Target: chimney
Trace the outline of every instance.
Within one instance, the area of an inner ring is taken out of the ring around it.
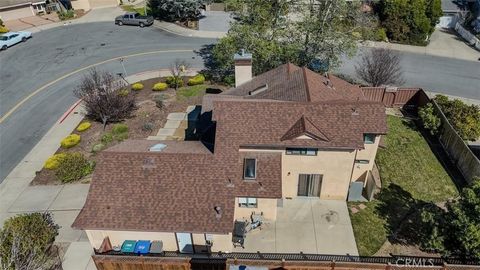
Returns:
[[[251,80],[252,78],[252,54],[248,53],[247,54],[243,48],[241,52],[234,55],[235,69],[235,87],[237,87],[242,84]]]

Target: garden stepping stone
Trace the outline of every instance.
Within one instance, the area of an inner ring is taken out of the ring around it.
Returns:
[[[159,129],[159,130],[157,134],[157,136],[163,135],[167,136],[171,136],[175,134],[176,129],[174,128],[163,128]]]
[[[167,120],[179,120],[179,121],[187,119],[187,113],[171,113],[167,116]]]
[[[359,210],[355,207],[354,207],[349,208],[351,209],[352,214],[355,214],[359,212]]]
[[[186,110],[186,112],[187,114],[193,111],[194,109],[195,111],[196,106],[195,106],[191,105],[193,106],[188,106]]]
[[[359,204],[358,207],[362,210],[363,210],[368,207],[366,205],[362,203],[363,204]]]
[[[149,136],[148,135],[147,140],[167,140],[167,136],[161,135],[163,136]]]
[[[182,122],[181,120],[167,120],[167,121],[164,126],[164,128],[179,128],[179,127]]]

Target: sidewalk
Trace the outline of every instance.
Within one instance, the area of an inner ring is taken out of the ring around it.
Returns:
[[[173,23],[155,20],[153,26],[168,32],[179,35],[184,36],[192,37],[209,38],[216,38],[218,39],[223,37],[226,36],[226,32],[210,31],[204,31],[194,30],[183,27],[180,26]]]
[[[368,41],[361,45],[367,47],[379,47],[401,51],[436,56],[460,59],[470,61],[477,61],[480,56],[480,52],[471,47],[467,44],[451,30],[441,29],[437,28],[433,34],[432,34],[430,43],[426,46],[417,46],[400,44],[381,42],[376,42]]]

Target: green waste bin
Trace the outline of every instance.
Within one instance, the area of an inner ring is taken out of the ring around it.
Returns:
[[[136,241],[134,240],[125,240],[122,245],[121,251],[127,253],[133,253],[135,249],[136,243]]]

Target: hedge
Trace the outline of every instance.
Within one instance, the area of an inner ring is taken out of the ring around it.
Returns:
[[[153,86],[152,90],[155,91],[162,91],[166,89],[167,89],[168,85],[166,83],[160,82],[158,83],[157,83]]]
[[[58,153],[60,154],[55,154],[47,159],[47,160],[44,165],[45,170],[46,169],[53,170],[57,169],[60,164],[61,161],[65,158],[66,154],[64,153]]]
[[[81,139],[80,135],[76,134],[71,134],[64,138],[61,142],[61,146],[64,148],[70,148],[75,146],[79,143]]]

